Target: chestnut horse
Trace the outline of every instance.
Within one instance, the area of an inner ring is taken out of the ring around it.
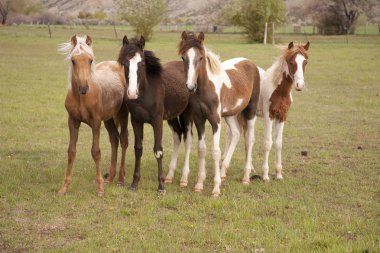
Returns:
[[[94,65],[94,54],[91,46],[92,40],[89,36],[79,37],[74,35],[70,42],[62,44],[59,50],[66,55],[66,59],[69,61],[68,82],[68,89],[65,102],[65,106],[68,113],[68,124],[70,135],[70,141],[68,151],[68,162],[64,181],[59,193],[64,194],[72,180],[72,169],[76,153],[76,146],[80,124],[83,122],[87,124],[92,128],[93,140],[91,152],[96,165],[96,177],[98,185],[97,194],[102,196],[104,192],[103,179],[101,174],[100,161],[101,155],[99,146],[99,142],[101,122],[103,121],[108,132],[112,150],[110,170],[108,180],[112,181],[115,175],[115,168],[117,161],[117,151],[120,139],[122,150],[122,154],[118,182],[124,185],[125,169],[125,155],[128,144],[128,134],[127,130],[128,116],[128,111],[124,102],[125,82],[123,67],[119,65],[116,61],[105,61]],[[120,134],[117,127],[120,123]]]
[[[264,145],[263,180],[268,182],[269,178],[269,164],[268,166],[269,153],[273,144],[272,137],[272,125],[274,125],[275,166],[276,172],[276,179],[283,180],[282,171],[282,161],[281,157],[283,130],[285,121],[292,102],[291,92],[293,87],[297,91],[302,91],[305,85],[304,74],[308,58],[308,51],[310,44],[308,41],[305,45],[295,45],[292,41],[278,59],[274,62],[272,66],[265,71],[260,68],[261,84],[261,92],[257,111],[257,115],[264,118]],[[246,123],[243,119],[240,126],[240,133],[247,128]]]
[[[256,118],[255,116],[260,90],[260,79],[258,67],[246,58],[234,58],[221,63],[218,57],[203,45],[205,35],[201,32],[197,37],[194,33],[183,31],[182,36],[178,51],[182,58],[187,77],[186,86],[189,91],[196,94],[197,102],[193,107],[194,119],[198,132],[199,143],[198,147],[199,171],[197,183],[195,187],[195,191],[203,191],[203,182],[206,176],[205,165],[205,155],[206,151],[205,136],[205,121],[208,120],[212,126],[213,136],[213,151],[212,155],[214,162],[214,187],[212,193],[213,197],[220,194],[221,177],[220,172],[220,164],[221,156],[220,145],[221,117],[224,117],[233,134],[229,148],[225,154],[222,166],[228,167],[233,152],[240,136],[238,130],[239,126],[238,119],[238,114],[242,114],[250,127],[247,128],[246,139],[247,151],[246,164],[243,182],[248,183],[251,169],[251,153],[254,140],[254,126]]]
[[[163,120],[167,120],[174,134],[174,143],[178,148],[182,132],[187,142],[186,160],[188,163],[190,154],[191,136],[191,112],[188,111],[188,103],[190,95],[185,86],[185,75],[182,63],[181,61],[170,62],[162,66],[159,59],[150,51],[144,50],[145,44],[145,40],[143,36],[139,39],[134,39],[128,40],[127,36],[123,37],[123,45],[119,53],[118,62],[124,66],[126,81],[127,79],[127,98],[126,102],[131,114],[131,120],[135,138],[135,166],[133,180],[131,187],[132,190],[136,190],[140,179],[140,165],[143,149],[142,143],[143,137],[143,127],[144,123],[148,123],[153,126],[154,138],[154,145],[153,149],[158,165],[158,192],[164,192],[164,180],[162,166],[162,161],[163,153],[162,142]],[[176,149],[174,156],[175,158],[178,154]]]

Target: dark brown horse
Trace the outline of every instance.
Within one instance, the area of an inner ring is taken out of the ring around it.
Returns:
[[[103,178],[101,174],[100,161],[101,155],[99,145],[100,130],[101,122],[103,121],[108,132],[112,148],[110,172],[108,180],[112,181],[115,175],[115,168],[117,160],[117,151],[120,139],[122,150],[122,155],[118,182],[124,185],[125,169],[125,154],[128,144],[128,134],[127,130],[128,116],[128,111],[124,101],[125,85],[126,81],[124,75],[123,67],[115,61],[106,61],[95,65],[93,62],[94,56],[91,45],[92,41],[89,36],[79,37],[74,35],[69,42],[61,45],[60,51],[67,55],[67,59],[70,65],[68,79],[69,84],[65,104],[66,109],[68,113],[68,125],[70,133],[70,142],[68,150],[68,162],[65,179],[59,193],[64,194],[72,180],[72,170],[73,164],[76,154],[76,146],[80,124],[83,122],[87,124],[92,128],[93,140],[91,152],[96,165],[97,176],[96,177],[98,185],[97,194],[100,195],[104,194]],[[120,123],[120,134],[116,125]]]
[[[135,169],[131,189],[136,191],[140,178],[140,163],[143,151],[142,143],[143,137],[143,127],[144,123],[148,123],[153,126],[154,136],[154,145],[153,149],[158,165],[158,180],[159,184],[158,189],[159,192],[164,192],[164,182],[162,166],[163,151],[162,144],[163,119],[167,120],[173,131],[183,133],[188,137],[188,130],[187,125],[191,127],[191,123],[190,113],[187,108],[190,95],[185,86],[185,75],[182,63],[180,61],[172,62],[162,66],[158,58],[150,51],[144,50],[145,42],[144,37],[128,40],[127,35],[123,39],[123,45],[120,51],[118,61],[124,67],[127,84],[127,105],[131,114],[131,120],[135,137]],[[180,124],[178,118],[180,115],[183,123]]]
[[[195,187],[196,191],[203,191],[203,182],[206,176],[205,165],[205,155],[206,151],[205,138],[205,121],[208,120],[212,126],[213,136],[213,151],[212,155],[214,162],[214,183],[213,196],[218,196],[220,192],[221,179],[220,170],[221,151],[220,150],[220,139],[221,117],[224,117],[228,125],[232,135],[230,139],[229,147],[224,156],[222,167],[222,174],[224,168],[224,173],[230,162],[231,157],[240,136],[239,127],[238,116],[241,112],[249,125],[246,135],[246,148],[248,149],[247,160],[243,181],[245,183],[249,183],[249,174],[252,168],[251,161],[251,153],[254,140],[253,127],[256,119],[255,115],[260,91],[260,78],[257,66],[247,59],[243,58],[235,58],[221,63],[218,57],[203,45],[204,35],[202,32],[197,36],[191,32],[183,32],[181,41],[179,45],[179,53],[182,57],[187,79],[186,84],[188,90],[194,93],[197,100],[195,104],[192,104],[194,119],[198,132],[199,142],[199,168],[198,181]]]

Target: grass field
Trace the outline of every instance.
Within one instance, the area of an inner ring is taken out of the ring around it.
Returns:
[[[74,180],[65,196],[57,196],[66,168],[68,138],[67,115],[63,104],[67,87],[67,66],[57,51],[57,44],[67,41],[71,35],[87,33],[92,35],[97,62],[116,58],[122,40],[114,40],[113,29],[92,29],[53,27],[53,39],[48,39],[46,27],[0,27],[0,252],[265,252],[380,252],[380,127],[380,36],[349,36],[347,45],[345,37],[330,37],[308,36],[311,43],[308,67],[305,74],[307,89],[301,93],[294,93],[291,111],[285,126],[283,152],[284,181],[271,180],[268,184],[257,180],[244,187],[240,182],[244,160],[244,144],[240,142],[233,158],[227,181],[223,184],[221,198],[211,198],[212,182],[211,153],[209,148],[207,159],[208,174],[204,192],[198,195],[192,191],[197,175],[197,142],[194,136],[193,143],[189,186],[183,190],[179,186],[179,174],[181,167],[177,168],[174,185],[166,185],[167,194],[163,196],[157,194],[156,164],[152,149],[152,132],[149,126],[145,127],[144,152],[142,162],[142,178],[137,193],[113,184],[105,186],[105,197],[96,197],[95,169],[91,154],[91,132],[89,127],[82,125],[80,132],[74,169]],[[268,68],[280,51],[269,45],[247,44],[242,35],[206,35],[206,45],[225,59],[237,56],[248,57],[263,68]],[[158,33],[146,47],[156,52],[163,62],[179,59],[175,52],[180,33]],[[261,174],[263,125],[259,119],[256,129],[256,143],[254,149],[254,163],[257,173]],[[105,129],[101,128],[102,170],[107,173],[110,157],[110,147]],[[171,151],[171,135],[165,123],[164,144],[164,164],[166,173]],[[130,129],[129,141],[131,145],[127,152],[127,182],[131,182],[133,163],[133,134]],[[287,43],[292,40],[305,41],[305,36],[283,36],[278,38],[279,43]],[[274,173],[272,152],[269,173]],[[179,165],[183,160],[183,146],[181,148]],[[302,150],[308,151],[308,157],[300,156]],[[208,130],[208,142],[212,138]]]

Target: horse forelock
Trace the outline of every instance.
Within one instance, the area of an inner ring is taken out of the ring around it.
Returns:
[[[75,46],[70,42],[63,43],[59,45],[58,51],[65,55],[67,55],[66,56],[65,60],[70,61],[73,56],[76,55],[80,55],[84,53],[88,54],[91,58],[95,58],[92,47],[88,45],[87,46],[86,40],[87,36],[79,37],[81,36],[76,36],[77,41]]]
[[[196,37],[195,33],[189,32],[187,33],[187,37],[185,40],[181,40],[178,46],[178,54],[181,55],[185,54],[190,48],[196,48],[200,50],[201,52],[203,49],[203,47],[201,41]]]
[[[136,55],[137,52],[142,51],[139,47],[138,44],[139,41],[137,39],[133,38],[134,39],[130,39],[128,44],[122,46],[120,50],[118,58],[118,62],[121,64],[124,64],[126,59],[131,58]]]

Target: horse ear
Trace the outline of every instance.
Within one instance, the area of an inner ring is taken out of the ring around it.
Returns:
[[[141,35],[139,43],[142,50],[144,49],[145,44],[145,40],[144,36]]]
[[[306,51],[309,49],[310,43],[309,41],[303,46]]]
[[[183,31],[181,36],[182,38],[182,40],[186,40],[187,39],[187,35],[186,31]]]
[[[76,35],[75,35],[71,37],[71,42],[74,47],[77,43]]]
[[[294,44],[293,42],[290,42],[288,46],[288,50],[289,49],[293,48]]]
[[[92,38],[88,35],[86,35],[86,44],[89,46],[91,46],[92,42]]]
[[[200,32],[198,36],[198,38],[202,43],[204,40],[205,36],[203,32]]]
[[[123,38],[123,45],[128,44],[129,44],[129,42],[127,37],[126,34]]]

